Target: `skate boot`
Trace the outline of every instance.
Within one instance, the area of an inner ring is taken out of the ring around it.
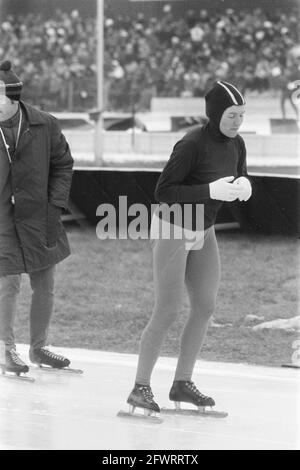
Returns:
[[[5,364],[1,364],[2,373],[5,377],[10,378],[14,378],[18,379],[25,380],[32,382],[34,381],[34,379],[23,374],[27,374],[29,371],[29,367],[23,362],[14,348],[5,351]]]
[[[215,403],[213,399],[204,395],[200,392],[192,381],[174,381],[171,389],[169,395],[169,399],[175,402],[176,409],[179,407],[181,402],[190,403],[198,407],[204,408],[207,406],[213,407]]]
[[[160,408],[154,400],[154,396],[150,386],[136,384],[134,388],[128,398],[126,402],[134,407],[137,407],[149,410],[155,412],[160,412]]]
[[[29,354],[31,362],[32,362],[40,366],[48,366],[55,369],[60,369],[70,366],[70,361],[63,356],[51,352],[45,348],[37,348],[39,349],[30,350],[30,354]]]
[[[31,362],[38,365],[42,370],[65,371],[70,372],[82,375],[83,371],[79,369],[73,369],[69,367],[70,363],[70,360],[61,355],[54,353],[50,351],[44,347],[30,350],[29,355]]]
[[[127,416],[131,417],[140,418],[150,419],[156,422],[163,422],[160,418],[156,417],[156,413],[160,413],[160,408],[154,400],[154,396],[151,389],[150,385],[145,385],[135,384],[134,388],[128,397],[127,402],[130,406],[129,408],[129,412],[120,411],[117,416]],[[135,408],[140,408],[144,410],[144,415],[135,413]]]
[[[210,397],[206,396],[200,392],[192,381],[174,381],[171,389],[169,393],[169,399],[175,403],[175,409],[162,408],[163,413],[175,414],[196,415],[206,416],[221,417],[226,417],[229,413],[218,411],[210,410],[206,410],[206,407],[210,407],[212,408],[215,404],[214,400]],[[189,403],[195,405],[198,409],[181,409],[181,402],[185,403]]]

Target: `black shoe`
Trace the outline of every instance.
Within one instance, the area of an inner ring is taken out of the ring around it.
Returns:
[[[45,348],[37,348],[39,349],[30,350],[29,354],[31,362],[32,362],[39,365],[44,365],[49,366],[53,368],[61,369],[69,366],[70,365],[70,361],[68,359],[61,355],[56,354],[50,351]]]
[[[127,403],[135,407],[137,407],[151,410],[159,413],[160,409],[158,405],[154,400],[154,396],[150,386],[144,385],[135,384],[135,386],[128,398]]]
[[[29,367],[21,360],[18,354],[15,349],[10,349],[12,350],[7,350],[5,353],[5,364],[1,366],[4,373],[7,372],[11,372],[17,374],[15,375],[19,375],[23,373],[27,373],[29,371]]]
[[[204,395],[200,392],[192,381],[174,381],[171,389],[169,395],[169,400],[177,402],[182,402],[194,404],[196,406],[206,407],[207,406],[214,406],[215,402],[212,398]]]

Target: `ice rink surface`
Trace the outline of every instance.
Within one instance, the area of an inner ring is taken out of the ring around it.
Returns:
[[[51,348],[55,352],[60,352],[71,359],[73,368],[83,368],[84,375],[74,375],[64,372],[43,371],[31,368],[30,375],[36,379],[34,383],[24,382],[0,378],[0,450],[30,449],[57,450],[157,450],[268,449],[300,449],[300,405],[299,400],[300,370],[286,368],[272,368],[235,364],[198,361],[193,378],[201,392],[213,397],[217,404],[215,409],[229,412],[228,418],[216,418],[189,416],[162,415],[164,421],[160,424],[116,416],[120,409],[127,410],[126,400],[134,383],[137,355],[75,349]],[[172,405],[167,398],[173,378],[176,360],[172,358],[160,358],[153,374],[152,386],[156,400],[161,407]],[[28,348],[22,344],[18,349],[23,359],[28,360]]]

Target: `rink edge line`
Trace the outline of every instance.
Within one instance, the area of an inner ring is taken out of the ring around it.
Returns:
[[[294,382],[300,384],[300,379],[298,370],[278,367],[271,367],[248,364],[240,363],[216,362],[212,361],[205,361],[198,359],[195,368],[195,372],[216,376],[228,376],[240,378],[249,378],[274,381],[273,380]],[[72,362],[77,361],[84,363],[102,363],[118,366],[123,366],[136,368],[138,360],[138,354],[119,353],[104,351],[75,348],[67,348],[49,345],[50,349],[58,353],[71,357]],[[173,371],[178,359],[173,357],[159,357],[156,368],[162,370],[168,370]],[[18,344],[17,349],[24,354],[28,356],[29,345],[23,344]]]

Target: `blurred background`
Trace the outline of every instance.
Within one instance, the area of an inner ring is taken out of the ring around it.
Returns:
[[[146,163],[138,157],[139,164],[162,165],[178,137],[153,139],[135,136],[140,132],[156,132],[183,131],[205,121],[204,95],[215,80],[220,79],[234,83],[246,95],[248,115],[241,132],[249,134],[299,134],[299,105],[291,97],[296,86],[295,81],[300,78],[299,0],[168,0],[83,0],[0,0],[0,59],[10,58],[24,83],[23,99],[41,108],[58,115],[64,129],[84,131],[85,146],[81,146],[82,136],[71,132],[68,136],[76,161],[94,162],[95,139],[93,134],[95,123],[99,117],[99,93],[101,97],[101,128],[113,131],[132,131],[134,136],[100,136],[97,146],[103,146],[97,160],[103,164],[103,153],[107,154],[106,164],[132,164],[132,157],[126,159],[126,153],[151,154]],[[97,62],[98,46],[102,49],[103,79],[99,85]],[[100,33],[97,37],[97,4],[104,10]],[[298,139],[293,139],[287,154],[297,158]],[[254,158],[257,144],[251,141],[249,146]],[[124,160],[113,158],[112,154],[123,154]]]
[[[131,111],[133,103],[137,111],[150,111],[153,97],[202,97],[216,78],[235,83],[246,95],[279,97],[286,83],[299,78],[300,55],[299,32],[299,2],[295,0],[200,0],[155,1],[104,0],[104,68],[105,110]],[[96,102],[96,18],[97,0],[1,0],[0,58],[10,57],[24,82],[24,98],[36,105],[58,111],[84,111],[93,108]]]

